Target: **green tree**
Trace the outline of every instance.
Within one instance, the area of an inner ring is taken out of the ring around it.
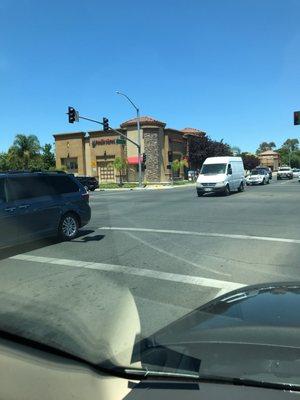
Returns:
[[[9,150],[10,156],[11,161],[13,165],[19,165],[17,166],[25,169],[29,168],[32,163],[40,157],[40,151],[41,147],[37,136],[33,135],[27,135],[19,134],[15,136],[13,144]],[[16,160],[11,159],[16,156]]]
[[[122,177],[126,170],[127,166],[127,162],[124,158],[120,157],[116,157],[113,163],[114,168],[116,169],[119,174],[120,184],[121,186],[123,183]]]
[[[258,166],[260,163],[260,162],[259,158],[252,154],[251,154],[244,152],[240,154],[243,160],[245,170],[251,170]]]
[[[44,144],[46,145],[42,147],[41,161],[42,159],[43,169],[44,169],[48,170],[54,168],[56,164],[55,157],[54,153],[52,152],[52,148],[51,144]]]
[[[299,140],[297,139],[288,139],[283,143],[282,148],[287,149],[289,151],[295,151],[299,149]]]
[[[8,171],[10,169],[9,164],[8,153],[4,152],[3,152],[1,153],[0,154],[0,171],[3,172]]]
[[[276,144],[272,141],[270,142],[262,142],[259,146],[256,152],[258,154],[265,151],[269,150],[273,150],[276,146]]]

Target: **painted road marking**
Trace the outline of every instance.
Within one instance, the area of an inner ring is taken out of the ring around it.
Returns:
[[[214,288],[220,290],[218,294],[234,290],[246,286],[245,284],[238,283],[195,276],[178,274],[140,268],[109,264],[74,260],[70,259],[64,259],[49,257],[45,257],[22,254],[21,254],[10,257],[10,259],[22,261],[42,263],[43,264],[53,264],[71,267],[91,269],[116,273],[121,273],[155,279],[200,286]]]
[[[300,244],[300,240],[296,239],[292,239],[273,237],[257,236],[234,234],[232,234],[205,232],[181,231],[179,230],[153,229],[143,228],[121,227],[101,227],[97,229],[104,230],[141,232],[150,233],[172,234],[179,235],[186,235],[208,237],[219,237],[232,239],[251,240],[266,241],[287,243]]]

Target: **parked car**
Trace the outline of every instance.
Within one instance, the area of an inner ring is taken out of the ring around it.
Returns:
[[[256,185],[260,184],[261,185],[268,184],[270,183],[270,179],[269,174],[265,169],[258,168],[251,171],[251,172],[246,178],[246,183],[248,186],[251,185]]]
[[[199,197],[206,193],[217,192],[222,192],[227,195],[232,191],[243,191],[245,179],[244,176],[244,165],[241,157],[209,157],[204,162],[197,180],[196,187],[197,193]]]
[[[292,172],[293,170],[293,177],[296,178],[300,177],[300,169],[296,168],[293,168]]]
[[[269,178],[272,179],[272,169],[269,167],[263,166],[259,166],[254,169],[262,169],[267,171],[269,175]]]
[[[89,222],[91,215],[91,210],[89,204],[89,196],[84,187],[74,178],[66,174],[48,173],[6,173],[0,175],[0,248],[31,241],[36,239],[58,235],[63,240],[71,240],[77,236],[79,228],[85,225]]]
[[[289,179],[293,179],[293,172],[291,168],[289,167],[281,167],[278,169],[277,176],[277,180],[283,179],[285,178]]]
[[[95,177],[81,176],[77,176],[76,178],[86,189],[90,191],[94,191],[95,189],[99,188],[99,184],[97,179]]]

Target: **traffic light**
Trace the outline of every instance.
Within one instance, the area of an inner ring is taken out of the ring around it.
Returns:
[[[109,122],[108,118],[103,117],[103,129],[104,131],[108,131],[109,129]]]
[[[142,155],[142,161],[145,165],[146,161],[146,155],[144,152]]]
[[[300,125],[300,111],[296,111],[295,113],[294,111],[294,125]]]
[[[168,161],[169,163],[173,162],[173,152],[172,151],[168,151]]]
[[[76,120],[76,110],[72,107],[68,107],[68,117],[69,123],[74,123]]]

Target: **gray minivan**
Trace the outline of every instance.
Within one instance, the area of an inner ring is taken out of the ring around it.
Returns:
[[[74,178],[63,173],[27,173],[0,173],[0,248],[11,246],[41,238],[49,237],[58,235],[63,240],[71,240],[77,236],[79,228],[87,224],[91,217],[91,210],[89,204],[89,196],[84,187]]]

